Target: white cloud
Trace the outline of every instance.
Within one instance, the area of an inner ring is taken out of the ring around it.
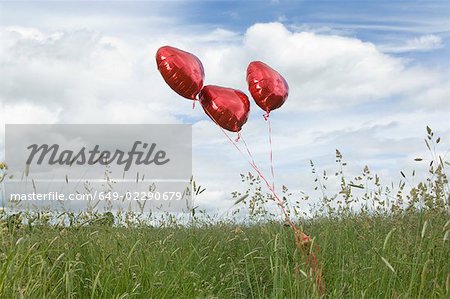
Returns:
[[[3,79],[0,83],[0,99],[5,103],[32,103],[37,106],[60,110],[60,121],[73,123],[94,122],[128,123],[143,122],[165,123],[177,121],[174,115],[180,110],[167,105],[166,101],[174,96],[163,89],[155,90],[153,81],[160,79],[153,61],[153,49],[135,49],[125,41],[115,37],[101,35],[87,30],[68,31],[44,33],[33,28],[19,30],[8,28],[1,31],[2,44],[0,52],[5,53],[0,59],[3,66],[0,74]]]
[[[391,44],[381,45],[378,47],[382,52],[391,53],[399,53],[421,51],[419,52],[426,51],[430,51],[441,48],[445,45],[444,44],[442,38],[436,35],[432,34],[426,34],[428,35],[423,35],[415,38],[406,40],[404,43],[396,44]]]
[[[245,90],[245,70],[250,60],[263,60],[283,74],[289,83],[291,96],[285,107],[290,111],[309,110],[315,111],[363,104],[369,102],[386,100],[392,97],[407,97],[431,88],[441,88],[448,83],[447,79],[438,71],[421,67],[410,67],[404,60],[381,53],[373,44],[353,38],[334,35],[317,34],[310,32],[292,32],[280,23],[254,24],[245,33],[241,44],[232,43],[210,44],[194,47],[202,58],[206,69],[207,83],[219,84],[236,87]],[[430,108],[425,101],[420,104]]]
[[[4,157],[4,144],[5,124],[25,124],[48,123],[50,124],[58,122],[60,110],[51,110],[41,105],[37,105],[33,103],[3,103],[3,101],[0,101],[0,137],[0,162]]]
[[[334,35],[343,36],[355,35],[356,32],[353,30],[345,28],[340,28],[340,26],[336,26],[337,24],[330,25],[322,24],[319,23],[314,25],[306,24],[296,25],[298,24],[290,25],[288,28],[296,32],[310,32],[318,34]],[[281,22],[285,22],[283,21],[278,21]]]
[[[42,123],[54,123],[58,122],[60,110],[52,111],[43,106],[30,103],[0,103],[0,113],[1,119],[3,123],[14,124],[29,123],[27,124]]]

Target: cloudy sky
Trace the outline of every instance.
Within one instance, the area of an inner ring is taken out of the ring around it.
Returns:
[[[282,107],[271,114],[276,184],[285,184],[293,191],[306,190],[315,198],[309,160],[313,160],[318,168],[334,173],[335,148],[339,149],[349,163],[348,176],[359,174],[366,164],[381,175],[385,183],[400,180],[400,170],[408,172],[420,167],[412,158],[427,155],[423,140],[427,124],[445,139],[441,147],[444,153],[450,146],[450,5],[445,1],[279,1],[142,1],[136,2],[0,1],[0,157],[4,156],[4,123],[193,123],[193,172],[196,179],[208,189],[197,201],[202,208],[225,211],[232,205],[231,191],[243,189],[239,174],[250,170],[249,165],[198,107],[192,110],[192,102],[179,97],[168,88],[157,71],[154,56],[159,46],[172,45],[196,54],[202,60],[206,74],[206,84],[222,85],[247,91],[244,71],[251,60],[262,60],[283,74],[290,86],[290,97]],[[262,111],[252,102],[250,120],[241,131],[262,170],[268,174],[268,152],[267,125],[262,116]]]

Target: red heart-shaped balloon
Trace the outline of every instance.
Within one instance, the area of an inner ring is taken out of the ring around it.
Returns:
[[[258,106],[268,113],[273,110],[279,108],[287,99],[289,91],[289,87],[285,79],[276,71],[264,63],[259,61],[253,61],[248,65],[247,72],[247,81],[249,90],[253,98]]]
[[[204,70],[201,62],[195,55],[170,46],[164,46],[159,48],[156,54],[157,67],[165,81],[172,89],[180,95],[188,99],[195,100],[203,85],[204,77]]]
[[[232,132],[238,132],[247,121],[250,108],[250,103],[247,96],[243,92],[234,89],[211,85],[208,85],[203,88],[200,93],[200,102],[206,114],[221,127]]]

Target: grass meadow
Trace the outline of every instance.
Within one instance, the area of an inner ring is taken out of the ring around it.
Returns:
[[[305,195],[292,194],[283,186],[283,197],[291,217],[303,231],[313,238],[308,250],[316,252],[326,286],[322,293],[316,285],[313,272],[306,265],[303,255],[295,244],[293,231],[281,221],[271,195],[265,192],[260,179],[252,174],[241,175],[246,191],[233,193],[236,202],[233,214],[223,218],[215,218],[194,209],[188,222],[183,223],[174,215],[166,215],[156,224],[147,216],[125,211],[120,215],[92,210],[61,216],[71,220],[63,223],[51,221],[53,216],[43,212],[31,211],[13,214],[3,210],[0,215],[0,298],[450,298],[450,241],[449,186],[446,170],[450,164],[436,149],[441,140],[428,128],[426,142],[431,158],[417,157],[416,162],[427,165],[427,171],[418,183],[410,183],[415,173],[408,175],[401,171],[402,181],[397,184],[382,185],[380,178],[366,167],[360,175],[349,178],[346,173],[346,165],[340,152],[336,151],[337,171],[329,177],[311,163],[311,171],[317,177],[314,183],[321,196],[317,198]],[[335,179],[340,187],[333,192],[325,186],[330,179]],[[301,207],[311,202],[308,218]],[[203,188],[194,184],[194,195],[203,192]],[[243,213],[248,216],[244,220],[235,218]]]

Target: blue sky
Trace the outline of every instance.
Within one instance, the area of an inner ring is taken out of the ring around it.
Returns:
[[[225,210],[231,205],[230,193],[241,188],[239,174],[251,170],[199,108],[192,110],[190,102],[178,97],[164,84],[154,65],[154,54],[159,46],[169,44],[193,52],[203,61],[206,73],[206,84],[219,84],[245,90],[245,67],[252,60],[263,60],[285,76],[292,90],[285,105],[271,115],[274,135],[274,154],[278,185],[285,184],[295,191],[304,190],[312,192],[312,197],[317,198],[311,187],[313,180],[308,166],[311,158],[320,169],[334,172],[334,149],[339,148],[349,162],[349,176],[358,174],[366,164],[380,173],[387,182],[400,180],[399,170],[411,171],[419,166],[411,161],[418,155],[426,155],[423,139],[426,125],[430,125],[443,136],[450,136],[450,4],[445,1],[209,1],[71,2],[67,1],[37,2],[0,2],[0,65],[6,66],[0,69],[0,122],[8,123],[192,123],[194,130],[194,174],[209,191],[199,202],[203,208]],[[258,163],[267,171],[267,129],[257,106],[252,105],[250,121],[244,126],[243,134],[253,150]],[[443,151],[450,146],[444,137]]]

